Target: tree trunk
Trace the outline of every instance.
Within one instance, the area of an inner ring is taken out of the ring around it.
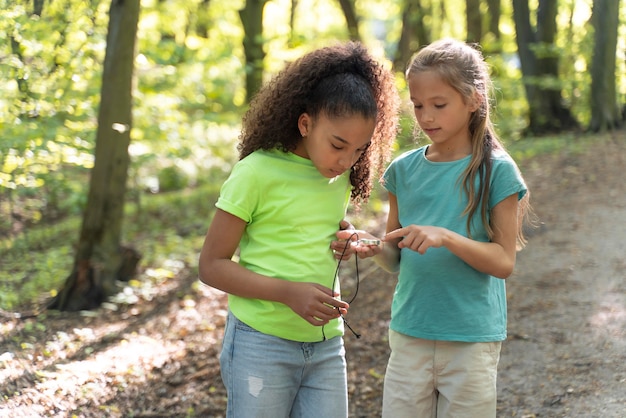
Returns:
[[[394,58],[393,66],[396,71],[404,71],[413,53],[417,51],[422,45],[426,45],[430,43],[430,39],[429,32],[424,23],[424,16],[432,15],[431,10],[425,9],[422,5],[420,0],[405,0],[402,15],[402,23],[401,34],[396,52]]]
[[[466,40],[470,43],[479,43],[482,39],[482,16],[480,8],[480,0],[466,0],[466,19],[467,35]]]
[[[211,20],[209,14],[210,0],[201,0],[197,7],[197,13],[195,27],[196,33],[200,36],[208,39]]]
[[[244,31],[244,37],[243,44],[246,63],[246,99],[248,103],[258,91],[262,85],[263,79],[265,52],[263,48],[263,11],[267,0],[246,0],[245,6],[239,13]]]
[[[354,41],[359,41],[361,40],[359,31],[359,27],[355,4],[354,0],[339,0],[340,5],[346,20],[347,25],[350,39]]]
[[[501,33],[499,27],[501,15],[501,0],[487,0],[487,4],[489,17],[488,32],[492,34],[495,40],[499,43],[501,39]]]
[[[33,0],[33,15],[35,15],[41,17],[41,16],[43,12],[44,4],[44,0]]]
[[[139,256],[133,249],[122,250],[120,244],[128,168],[130,162],[128,147],[130,142],[132,87],[136,35],[140,0],[113,0],[111,4],[101,90],[101,100],[98,117],[94,166],[91,173],[87,205],[84,214],[73,270],[58,295],[51,304],[50,308],[62,310],[79,310],[95,308],[116,291],[115,281],[123,278],[120,273],[129,269],[126,260],[133,259],[135,267]]]
[[[527,130],[532,134],[537,135],[573,129],[579,127],[577,122],[563,102],[558,70],[558,53],[554,41],[557,29],[556,23],[557,7],[556,0],[540,0],[537,12],[537,26],[534,30],[530,22],[530,12],[528,0],[513,0],[513,13],[516,30],[516,37],[522,73],[529,109],[529,124]]]
[[[291,0],[290,14],[289,29],[290,33],[289,38],[289,46],[293,48],[295,45],[295,23],[296,15],[298,0]]]
[[[597,0],[593,2],[592,17],[592,22],[594,29],[595,46],[591,66],[591,119],[589,127],[591,131],[596,132],[614,129],[620,126],[622,122],[617,97],[615,72],[616,68],[616,54],[619,18],[619,0]]]

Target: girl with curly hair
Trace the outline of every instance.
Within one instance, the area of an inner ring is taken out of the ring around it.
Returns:
[[[199,260],[199,273],[201,282],[228,293],[229,310],[220,360],[222,378],[228,393],[227,417],[347,417],[347,376],[343,340],[343,317],[349,307],[341,298],[335,258],[329,246],[339,226],[346,228],[345,215],[350,202],[357,206],[369,198],[373,177],[378,177],[388,160],[397,129],[398,97],[393,75],[359,43],[349,42],[314,50],[289,64],[258,92],[244,117],[239,146],[240,159],[223,185],[216,205],[217,209],[206,236]],[[239,260],[232,259],[239,247]]]

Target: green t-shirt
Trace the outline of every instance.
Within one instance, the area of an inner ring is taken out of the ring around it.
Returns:
[[[401,249],[400,271],[391,309],[391,329],[410,336],[431,340],[478,342],[503,341],[506,337],[507,314],[505,280],[478,272],[446,248],[429,248],[424,255],[406,248]],[[441,226],[465,236],[467,215],[460,216],[467,204],[467,198],[459,178],[470,161],[471,156],[452,162],[431,162],[424,155],[427,146],[408,152],[394,160],[384,174],[386,189],[397,197],[399,222],[404,227],[412,224]],[[490,185],[489,210],[509,196],[516,194],[519,200],[526,194],[527,188],[515,163],[505,152],[492,156],[492,173]],[[479,216],[475,214],[472,225],[472,239],[479,241],[488,242],[487,232]]]
[[[334,239],[340,222],[345,216],[350,194],[349,172],[332,179],[322,176],[310,160],[277,150],[267,151],[258,150],[238,162],[222,187],[217,207],[248,222],[240,243],[240,264],[250,270],[264,275],[294,282],[315,282],[330,288],[333,284],[336,267],[336,262],[330,249],[330,242]],[[343,322],[337,319],[322,327],[311,325],[284,304],[270,301],[240,297],[229,294],[229,308],[237,318],[260,332],[299,342],[313,342],[331,338],[343,334]],[[339,279],[335,283],[335,290],[339,292]]]

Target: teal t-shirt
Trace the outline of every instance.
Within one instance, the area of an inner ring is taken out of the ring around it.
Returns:
[[[314,282],[332,288],[337,263],[330,249],[341,220],[345,217],[350,195],[349,171],[331,180],[322,176],[310,160],[277,150],[267,151],[258,150],[237,163],[221,189],[217,207],[248,222],[239,246],[240,254],[239,263],[248,269],[267,276],[297,282]],[[343,322],[337,319],[322,327],[311,325],[285,305],[281,303],[229,295],[229,308],[237,318],[260,332],[295,341],[313,342],[331,338],[343,334]],[[335,290],[339,292],[339,279],[335,283]]]
[[[470,342],[482,342],[501,341],[506,339],[507,310],[505,280],[500,279],[477,271],[445,248],[429,248],[424,255],[406,248],[401,250],[400,270],[392,304],[390,328],[400,333],[421,339]],[[471,156],[453,162],[431,162],[425,156],[427,146],[402,154],[390,164],[384,175],[384,187],[397,197],[400,224],[404,227],[412,224],[441,226],[467,237],[466,216],[461,216],[467,204],[467,198],[459,178],[470,161]],[[525,195],[527,188],[516,165],[507,153],[501,152],[492,157],[493,167],[490,186],[489,210],[510,195],[517,194],[519,200]],[[472,224],[472,239],[488,242],[487,233],[477,213]]]

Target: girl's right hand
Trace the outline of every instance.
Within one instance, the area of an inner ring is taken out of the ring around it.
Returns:
[[[400,239],[398,246],[400,248],[408,248],[421,254],[424,254],[430,247],[437,248],[445,246],[445,240],[449,233],[447,229],[441,227],[416,225],[410,225],[406,227],[397,229],[386,234],[385,241],[389,240]]]
[[[316,326],[321,326],[327,324],[330,320],[338,318],[341,314],[346,314],[349,307],[349,303],[336,299],[339,295],[333,292],[328,288],[316,283],[288,282],[288,292],[285,303],[296,313],[308,322]]]

